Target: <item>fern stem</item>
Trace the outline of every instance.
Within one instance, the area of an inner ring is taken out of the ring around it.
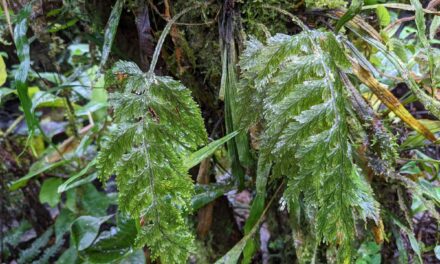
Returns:
[[[280,13],[290,17],[294,23],[295,23],[305,31],[306,30],[308,30],[308,28],[298,17],[287,11],[278,7],[273,6],[264,4],[262,7],[271,9],[276,11]]]
[[[148,75],[152,75],[154,72],[158,59],[161,50],[166,37],[168,34],[173,24],[182,16],[190,11],[200,7],[201,6],[205,6],[209,4],[210,3],[198,3],[194,5],[186,8],[179,13],[174,16],[171,20],[169,20],[162,33],[159,39],[154,52],[148,73]]]

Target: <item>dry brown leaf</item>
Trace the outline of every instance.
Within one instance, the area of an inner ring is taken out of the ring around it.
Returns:
[[[370,88],[370,89],[380,100],[383,103],[404,122],[413,129],[421,134],[426,138],[433,142],[437,140],[433,133],[415,118],[401,103],[387,88],[384,84],[381,83],[376,79],[373,76],[369,71],[363,68],[356,62],[352,61],[353,66],[353,70],[357,77],[366,85]]]
[[[382,244],[384,240],[384,227],[382,219],[379,219],[378,223],[373,226],[372,229],[373,235],[376,243],[378,244]]]

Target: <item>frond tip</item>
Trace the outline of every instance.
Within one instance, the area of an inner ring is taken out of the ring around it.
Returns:
[[[350,104],[346,97],[346,92],[339,75],[340,70],[349,68],[350,64],[334,35],[330,33],[307,30],[295,36],[277,35],[269,39],[266,46],[253,39],[242,57],[241,64],[244,79],[239,92],[242,102],[263,102],[258,119],[266,123],[261,151],[268,155],[274,163],[274,174],[281,174],[288,178],[288,187],[284,195],[289,199],[298,199],[302,193],[307,204],[314,209],[316,222],[316,232],[319,240],[341,246],[341,257],[345,259],[350,255],[351,244],[355,235],[355,221],[359,218],[370,218],[377,221],[379,212],[377,203],[373,197],[372,190],[354,163],[349,133],[348,118]]]
[[[125,77],[116,82],[123,87],[123,91],[111,93],[110,103],[114,110],[114,121],[98,156],[99,178],[104,181],[115,173],[119,192],[119,205],[121,210],[127,212],[141,222],[141,227],[136,241],[139,246],[147,245],[152,251],[153,257],[160,257],[163,263],[184,263],[193,245],[193,236],[185,222],[190,209],[190,199],[193,193],[193,184],[181,159],[206,142],[207,136],[199,108],[192,98],[190,92],[181,83],[170,78],[143,73],[135,63],[120,61],[113,67],[113,73]]]

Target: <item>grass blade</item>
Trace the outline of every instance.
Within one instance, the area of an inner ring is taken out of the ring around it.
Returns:
[[[194,211],[196,211],[200,209],[205,206],[232,189],[233,189],[233,186],[225,185],[217,185],[211,184],[207,186],[207,190],[196,194],[192,197],[191,202],[193,212]]]
[[[93,167],[96,163],[96,158],[95,158],[84,168],[79,172],[76,174],[72,176],[65,182],[58,187],[58,193],[61,193],[66,191],[76,186],[77,179],[79,178],[88,172],[92,166]]]
[[[115,5],[112,9],[105,31],[104,36],[104,40],[100,65],[101,70],[102,69],[106,63],[110,53],[113,41],[115,37],[120,17],[124,4],[125,0],[117,0],[116,4]]]
[[[336,25],[335,30],[337,33],[342,27],[342,26],[356,16],[362,10],[363,2],[365,1],[361,0],[353,0],[349,8],[345,14],[340,18]]]
[[[19,67],[15,75],[15,81],[14,85],[17,91],[18,96],[24,113],[25,118],[30,134],[33,134],[35,128],[37,124],[37,122],[31,110],[32,104],[31,100],[28,94],[28,87],[26,82],[30,68],[30,48],[28,40],[26,34],[28,27],[27,22],[31,12],[31,5],[26,5],[19,13],[17,18],[18,22],[14,30],[14,42],[17,50],[17,54],[20,62]]]
[[[269,176],[271,167],[271,162],[267,160],[265,155],[260,155],[258,161],[257,173],[256,184],[256,195],[252,203],[249,216],[245,224],[244,229],[245,235],[249,234],[256,224],[261,216],[264,210],[265,201],[266,197],[266,190],[267,180]],[[251,263],[252,256],[253,256],[257,248],[256,243],[252,238],[246,244],[243,251],[243,259],[242,263]]]
[[[17,180],[10,183],[9,189],[12,191],[16,190],[25,186],[30,179],[46,171],[48,171],[55,168],[65,164],[69,162],[69,160],[62,160],[55,163],[49,163],[42,159],[42,160],[35,162],[31,167],[28,173],[24,176]]]
[[[210,143],[204,147],[186,157],[183,162],[185,168],[189,169],[195,166],[200,163],[200,162],[214,153],[218,148],[219,147],[233,138],[239,133],[239,131],[235,131],[225,136]]]

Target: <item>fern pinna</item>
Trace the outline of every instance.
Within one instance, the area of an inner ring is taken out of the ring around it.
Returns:
[[[206,142],[207,136],[199,108],[192,98],[190,92],[179,82],[167,77],[157,76],[151,73],[143,73],[135,63],[121,61],[114,64],[113,73],[119,77],[117,83],[123,86],[123,91],[111,93],[110,103],[114,111],[114,118],[107,137],[98,156],[98,164],[100,179],[105,182],[112,174],[116,174],[116,179],[119,192],[119,205],[121,210],[128,213],[140,222],[140,228],[137,239],[138,246],[148,245],[154,258],[160,256],[162,263],[184,263],[193,245],[193,237],[186,222],[186,216],[190,211],[190,202],[193,192],[193,183],[182,163],[182,158]]]
[[[311,216],[317,240],[339,246],[340,258],[348,260],[355,234],[355,220],[369,218],[375,221],[379,219],[378,204],[373,197],[372,191],[354,162],[352,142],[350,138],[348,121],[351,114],[350,105],[338,71],[350,69],[350,64],[333,33],[305,30],[301,33],[294,36],[278,34],[268,39],[266,46],[254,38],[247,42],[247,48],[241,58],[241,68],[243,77],[239,101],[239,106],[255,105],[259,108],[251,119],[247,109],[240,109],[246,114],[243,123],[248,126],[255,122],[261,122],[265,125],[261,141],[260,155],[267,155],[274,164],[272,171],[273,176],[285,176],[288,180],[288,186],[284,193],[289,205],[303,197]]]

